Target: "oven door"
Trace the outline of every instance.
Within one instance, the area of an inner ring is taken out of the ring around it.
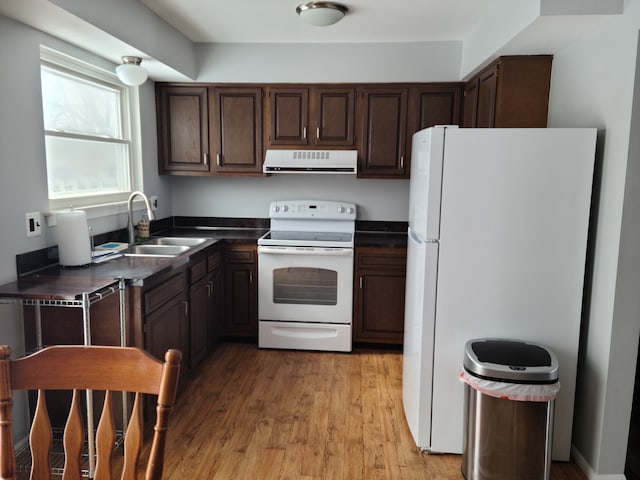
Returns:
[[[258,310],[260,320],[337,324],[352,324],[353,263],[353,248],[296,247],[283,246],[258,246],[259,295]]]

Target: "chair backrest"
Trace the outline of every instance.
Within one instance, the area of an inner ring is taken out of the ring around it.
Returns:
[[[69,414],[64,430],[64,463],[63,480],[82,478],[81,455],[85,440],[82,403],[85,398],[88,406],[93,403],[94,391],[104,391],[103,408],[95,435],[95,447],[89,447],[89,451],[95,453],[90,462],[96,469],[89,475],[96,480],[112,480],[112,455],[116,442],[116,431],[113,414],[114,392],[131,392],[122,395],[124,420],[128,424],[124,441],[124,458],[121,479],[132,480],[136,478],[137,466],[143,444],[143,407],[142,394],[157,395],[156,420],[146,471],[146,480],[158,480],[162,477],[164,451],[169,415],[174,406],[182,354],[177,350],[167,350],[164,364],[141,349],[126,347],[92,346],[52,346],[17,360],[10,360],[10,347],[0,345],[0,479],[16,479],[16,461],[12,428],[13,390],[37,390],[37,403],[33,417],[30,436],[31,462],[31,480],[51,479],[50,453],[52,446],[52,429],[46,405],[45,390],[69,390],[73,392]],[[129,420],[126,404],[131,394],[135,394]],[[90,427],[94,424],[91,406],[85,420]],[[90,440],[94,433],[86,432]]]

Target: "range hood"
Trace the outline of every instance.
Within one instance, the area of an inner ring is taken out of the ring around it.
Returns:
[[[298,150],[272,149],[266,151],[265,160],[263,166],[263,173],[311,173],[340,174],[357,174],[357,150]]]

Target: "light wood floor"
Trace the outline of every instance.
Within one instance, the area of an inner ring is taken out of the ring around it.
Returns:
[[[456,455],[431,455],[420,453],[413,443],[403,415],[401,399],[401,353],[363,350],[348,354],[263,350],[247,344],[222,344],[195,372],[185,392],[180,396],[171,420],[165,459],[165,478],[169,480],[202,479],[266,480],[275,479],[307,480],[316,479],[347,480],[404,479],[463,479],[460,470],[461,457]],[[553,463],[552,480],[581,480],[586,479],[573,463]]]

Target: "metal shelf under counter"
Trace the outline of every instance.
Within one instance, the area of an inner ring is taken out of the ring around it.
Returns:
[[[13,282],[0,286],[0,304],[16,304],[34,307],[36,332],[36,349],[43,349],[43,345],[41,307],[82,308],[83,344],[87,346],[91,345],[91,317],[90,310],[92,305],[112,295],[119,295],[119,333],[121,346],[127,346],[126,330],[125,291],[125,283],[123,278],[110,279],[89,277],[78,278],[56,275],[41,275],[35,274],[24,276]],[[86,475],[91,479],[95,470],[95,432],[93,410],[93,396],[91,390],[86,391],[87,427],[87,458]],[[122,396],[123,427],[128,424],[128,399],[124,392]],[[28,448],[27,444],[17,455],[20,459],[31,457],[25,453]],[[25,465],[19,465],[20,472],[29,467],[25,461]]]

